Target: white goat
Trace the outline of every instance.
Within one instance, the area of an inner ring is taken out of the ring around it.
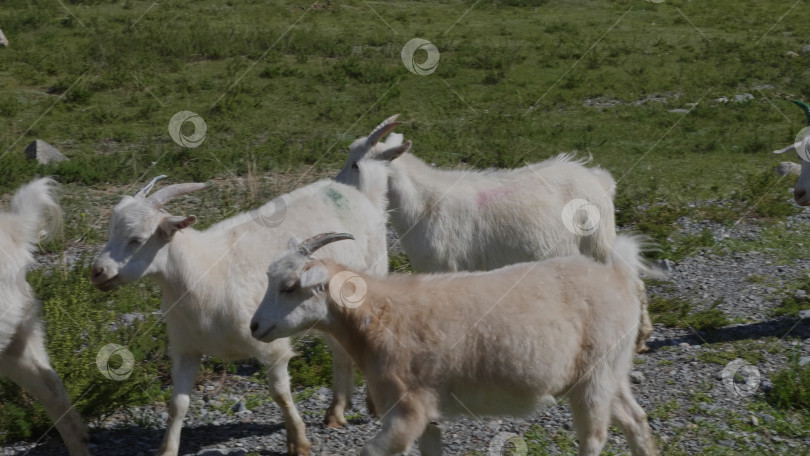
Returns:
[[[55,183],[52,179],[42,178],[31,182],[20,188],[11,201],[10,213],[0,213],[0,373],[31,392],[35,398],[43,404],[48,415],[59,432],[72,456],[88,455],[88,432],[80,416],[71,405],[63,384],[50,364],[44,341],[44,330],[38,315],[39,310],[31,289],[25,279],[25,274],[34,261],[32,253],[42,235],[48,236],[56,232],[61,226],[62,212],[52,195]]]
[[[374,275],[385,275],[388,266],[385,239],[385,214],[357,190],[330,180],[322,180],[276,198],[261,208],[229,218],[201,232],[189,228],[197,219],[193,216],[171,216],[159,209],[171,198],[204,188],[206,184],[177,184],[166,187],[146,197],[154,184],[154,180],[133,197],[126,196],[114,209],[110,224],[110,239],[93,266],[93,282],[99,289],[106,290],[153,275],[162,288],[162,309],[168,329],[174,386],[166,432],[159,455],[177,455],[181,426],[189,404],[189,396],[202,354],[209,354],[226,360],[255,358],[268,367],[270,393],[284,414],[289,454],[306,455],[311,445],[305,434],[305,427],[292,401],[287,366],[294,353],[287,339],[264,345],[251,337],[248,324],[266,289],[266,267],[274,255],[282,251],[291,232],[316,233],[326,228],[346,230],[357,236],[360,248],[335,248],[330,254]],[[350,358],[333,342],[335,397],[326,416],[327,424],[335,427],[346,423],[343,413],[349,402],[353,389],[353,372]]]
[[[581,255],[511,265],[489,272],[467,272],[375,278],[328,259],[311,259],[310,254],[327,243],[352,237],[346,234],[326,233],[299,243],[296,238],[269,266],[267,292],[251,322],[251,333],[260,340],[271,341],[314,327],[333,336],[347,350],[366,377],[369,392],[378,411],[382,411],[382,430],[362,449],[361,456],[393,455],[405,451],[419,437],[421,453],[429,456],[441,455],[441,432],[431,421],[462,414],[489,415],[527,415],[551,397],[570,399],[582,456],[598,456],[605,443],[611,418],[624,431],[634,456],[658,454],[644,412],[632,397],[629,376],[640,315],[638,271],[645,268],[639,257],[639,245],[636,239],[619,235],[605,264]],[[354,287],[349,301],[344,296],[350,282]]]
[[[414,269],[419,272],[434,272],[490,270],[511,264],[579,253],[604,261],[608,258],[615,237],[614,204],[615,183],[609,172],[598,167],[586,168],[583,161],[573,161],[572,155],[566,154],[518,169],[475,171],[450,171],[433,168],[410,153],[411,141],[402,144],[402,134],[391,134],[383,144],[378,142],[398,124],[396,115],[385,120],[366,137],[355,140],[350,147],[349,158],[335,180],[360,188],[371,187],[382,194],[374,198],[385,204],[390,201],[391,222],[401,237],[401,243]],[[646,351],[645,342],[653,330],[647,310],[646,289],[640,289],[643,310],[636,350]]]
[[[793,100],[793,102],[803,109],[807,119],[807,126],[803,133],[803,138],[797,138],[796,142],[781,150],[774,151],[775,154],[781,154],[795,149],[801,160],[801,168],[798,179],[794,187],[794,198],[797,204],[804,206],[810,205],[810,106],[801,101]]]

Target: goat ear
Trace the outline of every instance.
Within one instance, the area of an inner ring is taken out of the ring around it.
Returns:
[[[159,229],[162,235],[167,239],[171,239],[176,232],[189,227],[196,222],[196,218],[193,214],[187,217],[181,216],[170,216],[166,217],[160,222]]]
[[[293,250],[297,250],[298,245],[303,241],[296,236],[292,236],[288,242],[288,249]]]
[[[412,145],[412,141],[409,140],[403,144],[393,147],[387,149],[376,155],[377,160],[392,161],[399,157],[404,153],[409,151]]]
[[[309,263],[301,274],[299,279],[301,288],[308,288],[325,285],[328,281],[328,271],[322,263],[316,261]]]
[[[795,144],[793,144],[781,150],[776,150],[772,152],[775,154],[782,154],[787,152],[796,148]]]

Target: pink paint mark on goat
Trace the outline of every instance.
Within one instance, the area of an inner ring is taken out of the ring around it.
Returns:
[[[494,203],[498,201],[506,198],[512,194],[513,190],[509,188],[503,187],[499,187],[501,188],[496,188],[479,192],[477,195],[476,202],[479,207]]]

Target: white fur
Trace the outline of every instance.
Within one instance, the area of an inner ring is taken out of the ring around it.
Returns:
[[[371,197],[382,204],[390,201],[390,220],[400,236],[401,243],[414,269],[419,272],[433,272],[490,270],[511,264],[582,253],[603,262],[607,259],[616,235],[613,201],[615,182],[609,172],[598,167],[587,168],[585,160],[575,160],[571,154],[561,154],[553,158],[517,169],[473,171],[445,170],[430,166],[409,152],[412,142],[403,143],[402,134],[391,133],[384,142],[375,142],[399,124],[394,116],[381,123],[368,137],[359,138],[352,143],[347,162],[335,179],[379,196]],[[593,230],[577,231],[571,224],[594,221],[582,220],[587,211],[579,210],[570,217],[563,210],[573,199],[587,201],[597,219]],[[646,340],[653,330],[647,310],[646,291],[642,284],[639,292],[643,308],[636,350],[646,351]]]
[[[51,366],[44,342],[44,329],[38,315],[38,305],[24,276],[34,262],[32,254],[39,240],[57,232],[61,225],[62,215],[61,210],[53,197],[55,183],[52,179],[43,178],[31,182],[20,188],[12,198],[10,212],[0,214],[0,375],[4,376],[30,391],[37,400],[41,402],[63,439],[71,456],[89,456],[87,446],[88,432],[78,413],[72,407],[61,380]]]
[[[512,265],[486,272],[463,272],[378,278],[359,272],[350,291],[341,281],[352,268],[329,260],[309,258],[292,248],[277,257],[268,269],[268,291],[251,323],[253,336],[268,342],[313,327],[332,335],[347,350],[366,377],[369,393],[382,419],[382,429],[360,452],[365,456],[386,456],[405,452],[417,438],[423,455],[441,455],[441,432],[430,422],[462,414],[524,416],[553,397],[570,401],[578,434],[580,456],[598,456],[604,445],[611,420],[624,431],[634,456],[649,456],[658,454],[644,412],[633,399],[629,379],[641,306],[638,293],[640,270],[644,269],[637,239],[619,235],[605,263],[580,255]],[[364,289],[364,298],[359,306],[344,306],[339,290],[350,294]],[[304,280],[304,276],[322,277],[321,281]]]
[[[255,358],[267,366],[271,394],[284,412],[289,454],[307,454],[311,445],[305,435],[304,425],[292,402],[286,366],[294,354],[287,338],[266,345],[250,337],[249,322],[265,292],[267,283],[266,268],[273,256],[282,251],[292,233],[309,235],[328,229],[351,232],[358,240],[356,245],[334,246],[327,252],[358,269],[382,276],[387,272],[387,252],[385,242],[385,216],[359,190],[328,180],[322,180],[279,197],[261,208],[229,218],[201,232],[188,227],[196,217],[173,217],[155,207],[154,199],[161,201],[205,186],[198,184],[179,184],[161,189],[149,198],[144,197],[150,186],[134,198],[127,196],[115,207],[110,224],[110,239],[95,262],[93,282],[103,291],[148,276],[154,276],[162,288],[162,308],[167,325],[173,363],[174,386],[167,429],[160,452],[164,456],[177,454],[181,427],[189,402],[189,395],[202,354],[214,355],[225,360]],[[346,423],[343,413],[354,389],[351,360],[339,349],[334,351],[335,377],[335,396],[327,416],[327,423],[335,427]],[[266,222],[279,221],[278,213],[287,210],[279,226],[271,226]]]

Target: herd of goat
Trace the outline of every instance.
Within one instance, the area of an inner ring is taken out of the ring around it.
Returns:
[[[202,355],[212,355],[224,360],[256,359],[266,366],[270,393],[284,415],[288,454],[307,455],[312,447],[291,395],[287,365],[293,354],[289,337],[315,330],[324,336],[333,354],[333,399],[324,419],[327,427],[343,427],[353,391],[353,369],[356,364],[367,380],[369,411],[381,419],[381,431],[361,449],[364,456],[404,453],[416,440],[423,456],[443,453],[438,421],[462,414],[525,416],[547,402],[565,398],[571,405],[581,456],[601,454],[612,422],[624,432],[633,456],[658,454],[645,413],[633,397],[628,377],[634,353],[646,350],[645,341],[652,331],[642,275],[657,275],[641,260],[642,238],[615,234],[613,197],[616,185],[609,172],[564,155],[515,170],[451,171],[434,168],[410,153],[412,143],[392,131],[399,123],[394,115],[351,145],[347,162],[334,180],[321,180],[280,196],[259,208],[224,220],[203,231],[194,230],[195,216],[172,216],[161,208],[173,198],[209,187],[198,183],[172,184],[151,193],[161,175],[115,206],[109,224],[109,239],[92,267],[92,283],[103,292],[152,276],[162,289],[162,312],[168,329],[173,385],[167,428],[158,455],[177,456],[183,423]],[[53,197],[55,182],[45,177],[26,184],[12,198],[10,211],[0,216],[0,374],[28,389],[44,406],[72,456],[88,455],[88,431],[49,363],[35,299],[24,275],[34,262],[33,249],[43,236],[59,231],[63,213]],[[388,275],[386,228],[389,217],[416,274]]]

